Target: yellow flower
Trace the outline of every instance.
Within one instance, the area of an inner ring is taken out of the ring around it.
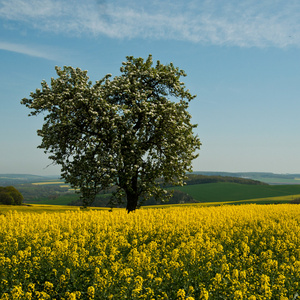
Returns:
[[[88,287],[87,292],[88,298],[90,299],[94,299],[95,295],[95,288],[93,286],[89,286],[91,287]]]
[[[46,281],[44,284],[44,291],[48,293],[52,291],[54,286],[53,285],[51,282]]]
[[[208,300],[209,298],[209,293],[204,287],[201,291],[200,295],[200,299],[203,300]]]
[[[21,286],[14,286],[14,287],[11,292],[12,299],[14,300],[21,299],[24,294]]]
[[[26,292],[25,295],[25,299],[27,300],[31,300],[32,298],[32,293],[30,292]]]
[[[185,299],[185,295],[186,295],[184,290],[183,289],[179,289],[177,292],[177,299],[180,300],[184,300]]]
[[[9,300],[9,294],[7,293],[3,293],[1,299],[2,300]]]
[[[238,290],[234,292],[234,300],[243,300],[244,298],[243,299],[243,295],[242,291]]]

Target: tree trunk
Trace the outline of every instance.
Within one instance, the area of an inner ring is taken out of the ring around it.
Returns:
[[[126,194],[127,200],[127,204],[126,208],[129,214],[132,210],[133,211],[137,208],[138,198],[139,197],[137,193],[133,193],[127,192]]]
[[[126,194],[127,200],[127,205],[126,210],[127,208],[128,213],[135,210],[137,207],[139,195],[138,190],[138,173],[136,170],[136,174],[131,178],[131,186],[124,189]]]

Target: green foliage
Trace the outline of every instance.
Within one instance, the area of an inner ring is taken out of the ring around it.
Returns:
[[[24,199],[22,195],[17,189],[12,186],[7,186],[9,187],[0,187],[0,202],[1,204],[10,205],[21,205],[23,200]]]
[[[290,202],[290,203],[295,204],[300,204],[300,198],[298,197],[296,198],[291,201]]]
[[[25,98],[20,102],[32,110],[31,115],[45,114],[43,128],[37,132],[42,138],[42,144],[38,147],[43,148],[53,162],[62,166],[62,176],[72,187],[80,189],[84,205],[90,205],[101,190],[105,190],[115,185],[117,189],[113,194],[111,205],[116,205],[126,199],[128,212],[135,210],[137,206],[151,197],[161,200],[171,197],[158,182],[158,177],[165,183],[182,186],[186,172],[191,172],[191,161],[198,156],[194,152],[199,149],[201,144],[199,139],[192,131],[197,125],[191,124],[191,116],[187,111],[189,102],[194,98],[179,79],[186,74],[172,64],[164,65],[159,62],[154,66],[150,54],[147,60],[130,56],[120,69],[122,75],[112,78],[110,73],[94,84],[90,81],[86,71],[70,67],[56,68],[58,79],[51,78],[51,87],[43,80],[41,88],[30,94],[30,99]],[[177,103],[169,99],[178,99]]]

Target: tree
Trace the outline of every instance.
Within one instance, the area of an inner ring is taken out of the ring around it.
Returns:
[[[8,186],[6,187],[0,187],[0,203],[8,205],[21,205],[24,199],[22,195],[17,189],[12,186]]]
[[[157,61],[155,67],[150,54],[146,61],[141,58],[127,57],[127,61],[122,63],[121,74],[112,79],[110,73],[93,85],[85,71],[73,67],[55,68],[59,78],[51,78],[51,87],[43,80],[40,88],[31,93],[29,99],[25,98],[20,102],[33,111],[29,115],[44,114],[44,124],[37,134],[43,138],[40,146],[54,163],[61,165],[62,177],[73,187],[79,189],[85,206],[90,205],[100,191],[116,185],[111,201],[112,206],[127,200],[127,212],[135,210],[142,202],[152,196],[161,200],[169,197],[157,179],[161,182],[182,185],[187,171],[191,171],[191,162],[198,156],[195,152],[201,145],[199,138],[192,131],[197,125],[191,124],[191,116],[187,110],[189,102],[195,98],[180,80],[180,76],[186,76],[185,72],[172,64],[164,65]]]

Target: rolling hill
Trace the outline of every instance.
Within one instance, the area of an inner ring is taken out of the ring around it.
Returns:
[[[300,194],[300,185],[252,185],[242,184],[227,182],[219,182],[217,183],[199,184],[193,185],[189,185],[181,187],[174,187],[174,189],[179,190],[188,194],[194,198],[198,202],[213,202],[234,201],[252,199],[258,198],[275,197]]]
[[[238,201],[253,199],[259,199],[271,197],[285,197],[285,202],[289,201],[285,196],[294,195],[300,195],[300,184],[294,185],[290,182],[295,182],[300,183],[298,179],[297,174],[291,175],[284,175],[268,173],[236,173],[214,172],[206,172],[203,175],[196,172],[189,175],[186,186],[180,187],[167,187],[176,191],[175,196],[169,203],[191,203],[196,202],[200,203]],[[68,186],[63,185],[62,180],[58,181],[59,176],[41,176],[21,174],[0,174],[0,186],[8,185],[12,185],[18,188],[24,194],[26,203],[66,205],[70,203],[76,204],[79,197],[74,191],[69,190]],[[256,180],[259,178],[267,178],[269,182],[271,179],[278,182],[284,180],[289,184],[279,185],[272,185]],[[98,199],[98,206],[105,206],[108,200],[109,194],[101,194]],[[154,205],[156,202],[151,201],[145,204]],[[278,199],[276,199],[275,203],[278,203]]]

